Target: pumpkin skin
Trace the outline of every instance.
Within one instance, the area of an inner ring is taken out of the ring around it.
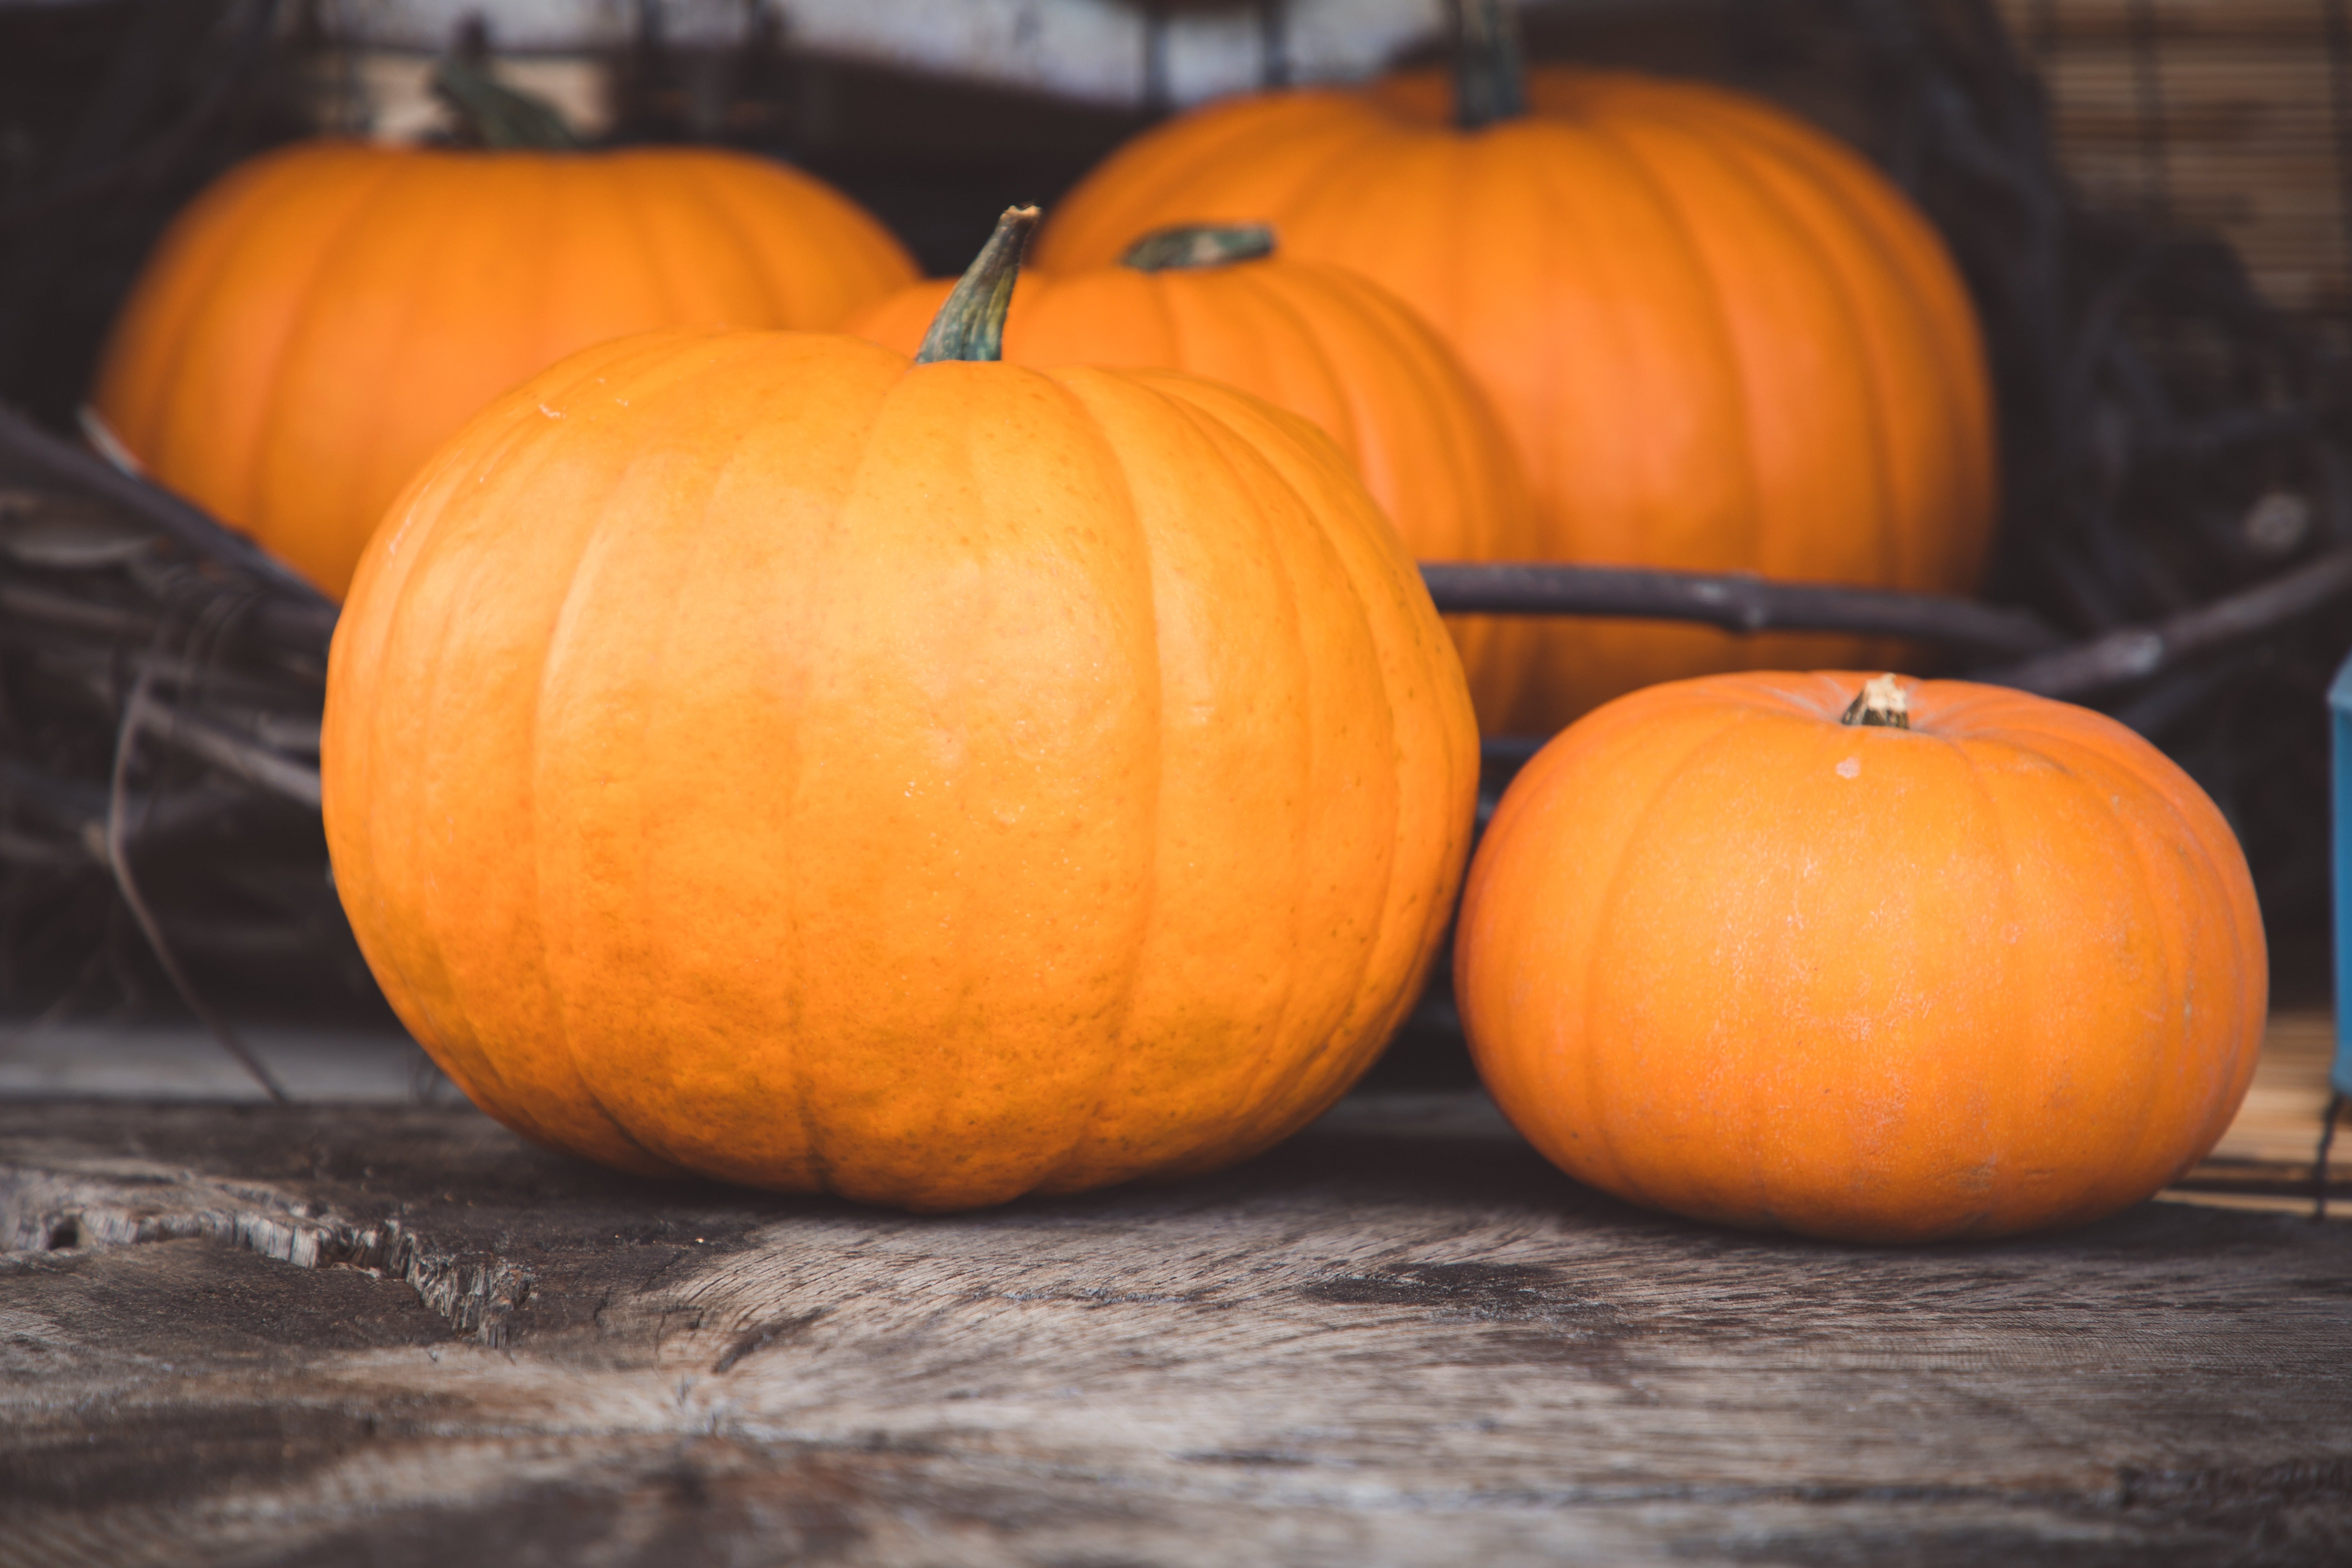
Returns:
[[[1223,265],[1145,271],[1125,264],[1056,277],[1024,268],[1015,287],[1002,341],[1005,361],[1039,366],[1078,363],[1177,369],[1225,383],[1311,420],[1349,455],[1416,557],[1433,561],[1529,559],[1537,548],[1533,508],[1508,438],[1455,358],[1422,321],[1376,285],[1339,268],[1269,257]],[[1526,676],[1534,626],[1524,618],[1448,617],[1483,727],[1492,731],[1507,721]],[[842,330],[912,354],[954,282],[940,279],[908,287],[850,320]]]
[[[332,597],[341,598],[366,538],[413,471],[483,404],[566,354],[605,339],[668,325],[825,328],[918,275],[898,242],[845,198],[808,176],[760,159],[709,150],[646,149],[606,153],[446,151],[328,142],[297,145],[234,168],[180,215],[149,261],[113,329],[92,395],[96,411],[151,476],[254,538]]]
[[[612,1163],[940,1211],[1219,1165],[1268,1146],[1320,1112],[1368,1066],[1417,996],[1457,889],[1475,806],[1478,742],[1458,663],[1412,563],[1342,454],[1304,421],[1220,385],[1169,373],[928,363],[845,336],[667,332],[586,350],[485,410],[414,482],[369,547],[332,645],[322,750],[325,821],[340,892],[363,951],[400,1016],[475,1102],[528,1138]]]
[[[1482,1077],[1512,1122],[1564,1172],[1631,1201],[1732,1226],[1878,1242],[1991,1237],[2087,1222],[2144,1199],[2202,1158],[2227,1127],[2248,1086],[2263,1036],[2268,980],[2263,928],[2242,854],[2220,814],[2185,773],[2138,737],[2101,714],[2011,690],[1953,681],[1911,685],[1911,730],[1841,724],[1861,676],[1752,673],[1669,683],[1612,702],[1552,741],[1508,789],[1477,852],[1457,930],[1455,990]]]
[[[1182,116],[1121,148],[1063,201],[1039,237],[1036,259],[1047,270],[1100,265],[1138,233],[1167,225],[1266,221],[1287,254],[1361,270],[1420,310],[1459,353],[1513,435],[1537,500],[1543,557],[1943,592],[1971,589],[1989,549],[1996,502],[1990,398],[1980,341],[1966,293],[1938,238],[1896,190],[1853,153],[1777,110],[1729,90],[1624,73],[1547,68],[1529,73],[1530,114],[1468,131],[1445,123],[1446,88],[1434,75],[1398,79],[1366,91],[1306,89],[1234,99]],[[1741,639],[1712,628],[1562,620],[1546,625],[1517,728],[1548,731],[1621,691],[1709,670],[1871,662],[1894,653],[1859,639],[1780,634]]]

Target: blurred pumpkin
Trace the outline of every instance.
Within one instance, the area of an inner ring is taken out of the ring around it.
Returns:
[[[2147,1197],[2204,1157],[2229,1124],[2249,1085],[2264,1027],[2267,974],[2263,930],[2243,856],[2220,813],[2179,768],[2122,725],[2090,710],[2000,688],[1837,674],[1754,674],[1672,682],[1612,701],[1555,739],[1510,785],[1481,844],[1459,919],[1455,991],[1481,1075],[1513,1124],[1570,1175],[1633,1201],[1729,1225],[1876,1242],[1985,1237],[2088,1222]]]
[[[1738,92],[1622,72],[1543,67],[1523,81],[1505,19],[1489,0],[1468,5],[1452,125],[1439,76],[1402,76],[1365,90],[1301,89],[1231,99],[1181,117],[1122,147],[1068,195],[1039,239],[1039,265],[1066,270],[1104,264],[1139,232],[1174,224],[1270,223],[1289,256],[1361,270],[1419,310],[1460,353],[1516,438],[1538,505],[1543,557],[1934,591],[1968,591],[1981,573],[1996,508],[1990,398],[1979,337],[1966,292],[1937,235],[1896,189],[1851,152],[1783,112]],[[1607,698],[1645,683],[1720,668],[1860,662],[1892,654],[1850,638],[1776,635],[1740,639],[1710,628],[1594,621],[1548,623],[1517,727],[1549,731]]]
[[[298,144],[238,166],[199,195],[165,233],[116,321],[95,383],[94,412],[148,475],[247,533],[333,597],[341,597],[365,540],[414,469],[484,403],[569,353],[613,337],[670,324],[824,329],[917,276],[902,247],[853,203],[814,178],[765,160],[710,149],[646,148],[601,153],[523,147],[457,150],[327,142]],[[562,130],[520,115],[513,121],[556,141]]]
[[[333,643],[322,747],[326,826],[339,889],[367,959],[403,1020],[478,1104],[530,1139],[616,1164],[938,1210],[1217,1166],[1266,1147],[1320,1112],[1368,1066],[1417,996],[1458,888],[1475,805],[1478,744],[1459,665],[1412,562],[1343,455],[1307,422],[1224,386],[1173,373],[992,364],[1028,211],[1012,214],[937,321],[919,360],[845,336],[703,332],[639,336],[577,354],[485,410],[415,480],[369,548]]]
[[[1508,438],[1452,353],[1417,316],[1375,284],[1342,268],[1276,258],[1267,229],[1250,226],[1169,230],[1142,238],[1110,267],[1059,276],[1024,270],[1013,292],[1002,347],[1007,362],[1041,366],[1080,363],[1180,369],[1225,383],[1312,420],[1348,454],[1416,556],[1437,560],[1526,559],[1536,550],[1533,510]],[[1491,730],[1507,718],[1526,673],[1532,624],[1523,619],[1458,616],[1449,621],[1479,714]],[[852,319],[844,330],[911,354],[953,284],[942,279],[913,285]]]

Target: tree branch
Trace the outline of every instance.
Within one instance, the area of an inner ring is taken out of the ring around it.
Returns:
[[[1772,582],[1747,574],[1706,574],[1654,569],[1552,564],[1433,563],[1420,570],[1442,614],[1563,615],[1696,622],[1742,634],[1771,630],[1822,631],[1905,637],[2011,655],[2034,653],[2061,645],[2061,635],[2030,612],[1956,597],[1816,584]]]
[[[2055,697],[2084,695],[2146,679],[2174,666],[2186,658],[2266,633],[2352,594],[2352,546],[2343,546],[2254,587],[2181,613],[2149,626],[2122,627],[2094,641],[1972,675],[1973,679]]]
[[[271,591],[274,603],[266,606],[273,630],[313,639],[323,649],[337,614],[335,605],[292,571],[184,499],[125,473],[52,435],[15,411],[0,406],[0,457],[60,485],[107,502],[177,540],[205,558],[248,577]]]

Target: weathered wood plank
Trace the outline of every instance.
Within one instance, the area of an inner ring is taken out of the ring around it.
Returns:
[[[1739,1236],[1639,1213],[1566,1182],[1468,1094],[1358,1099],[1283,1150],[1224,1176],[939,1219],[614,1177],[529,1150],[469,1111],[445,1108],[0,1106],[0,1231],[43,1248],[0,1255],[0,1563],[2341,1563],[2352,1548],[2352,1228],[2153,1205],[2073,1236],[1991,1247],[1883,1251]]]

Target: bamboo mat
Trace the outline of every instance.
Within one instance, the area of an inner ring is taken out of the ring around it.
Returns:
[[[2256,1074],[2238,1116],[2207,1161],[2159,1196],[2164,1200],[2220,1207],[2308,1214],[2313,1206],[2314,1157],[2329,1096],[2328,1075],[2335,1048],[2335,1023],[2329,1013],[2307,1012],[2273,1015]],[[2330,1156],[2331,1219],[2352,1219],[2352,1128],[2340,1131]]]
[[[2061,163],[2087,194],[2109,207],[2158,214],[2221,234],[2242,255],[2258,288],[2273,304],[2310,318],[2342,321],[2352,300],[2347,282],[2347,143],[2352,126],[2337,101],[2352,74],[2352,38],[2331,0],[1997,0],[2015,41],[2044,79]]]

